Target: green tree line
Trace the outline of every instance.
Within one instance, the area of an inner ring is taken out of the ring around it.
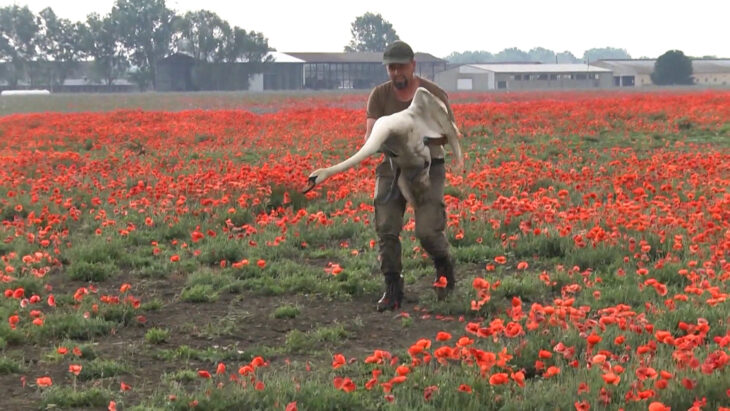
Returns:
[[[157,81],[157,62],[171,53],[185,52],[199,60],[215,63],[222,63],[238,61],[263,62],[269,50],[268,40],[263,34],[231,25],[213,12],[202,10],[178,14],[167,7],[164,0],[116,0],[111,11],[103,16],[95,13],[88,15],[86,21],[76,22],[58,17],[51,7],[45,8],[37,16],[26,6],[13,5],[0,8],[0,63],[0,79],[4,79],[11,87],[16,87],[20,81],[27,81],[33,86],[39,85],[51,87],[61,85],[82,61],[92,61],[94,76],[109,85],[116,79],[127,76],[143,88],[151,84],[154,89]]]
[[[451,63],[461,64],[476,63],[509,62],[526,62],[557,63],[561,64],[594,62],[601,59],[631,59],[629,53],[624,49],[608,47],[600,48],[593,48],[586,50],[581,58],[578,58],[569,51],[557,52],[541,47],[537,47],[525,52],[517,47],[512,48],[507,48],[497,53],[491,53],[487,51],[475,51],[455,52],[444,58]]]

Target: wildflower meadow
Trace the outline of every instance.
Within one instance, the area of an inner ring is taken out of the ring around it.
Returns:
[[[402,236],[406,300],[401,312],[375,312],[383,284],[378,261],[372,199],[377,155],[302,195],[310,171],[346,159],[364,143],[366,93],[194,94],[8,96],[0,100],[0,405],[2,409],[214,410],[237,409],[309,410],[328,409],[601,410],[729,410],[730,402],[730,94],[727,90],[663,90],[643,92],[452,93],[451,98],[467,166],[461,173],[450,169],[447,151],[447,232],[457,269],[456,291],[444,302],[432,292],[433,266],[415,239],[413,214],[409,208]]]

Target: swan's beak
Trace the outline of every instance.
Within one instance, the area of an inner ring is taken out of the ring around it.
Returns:
[[[303,195],[304,194],[310,191],[315,187],[316,183],[316,176],[310,176],[308,179],[308,185],[305,190],[302,191]]]

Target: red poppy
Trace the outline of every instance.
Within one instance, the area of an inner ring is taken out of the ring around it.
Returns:
[[[452,337],[452,335],[450,333],[442,331],[441,331],[437,333],[436,338],[437,341],[447,341],[451,339]]]
[[[427,386],[424,390],[423,396],[425,401],[430,401],[434,394],[434,393],[438,391],[438,386],[432,385],[431,386]]]
[[[36,380],[36,384],[40,387],[48,387],[52,385],[52,380],[50,377],[46,376],[44,377],[38,377]]]
[[[336,369],[346,364],[346,360],[344,356],[341,354],[336,354],[333,356],[332,367],[334,369]]]
[[[667,406],[660,402],[651,402],[648,408],[648,411],[671,411],[671,408]]]
[[[433,287],[441,288],[445,288],[448,284],[446,277],[442,276],[440,276],[437,281],[433,283]]]
[[[508,374],[504,373],[497,373],[492,375],[491,375],[489,379],[489,383],[492,385],[501,385],[506,383],[510,380]]]

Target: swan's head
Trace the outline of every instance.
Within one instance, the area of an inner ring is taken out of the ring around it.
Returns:
[[[331,174],[325,169],[318,169],[312,172],[308,178],[308,185],[302,193],[306,193],[310,191],[317,185],[321,183],[327,179]]]

